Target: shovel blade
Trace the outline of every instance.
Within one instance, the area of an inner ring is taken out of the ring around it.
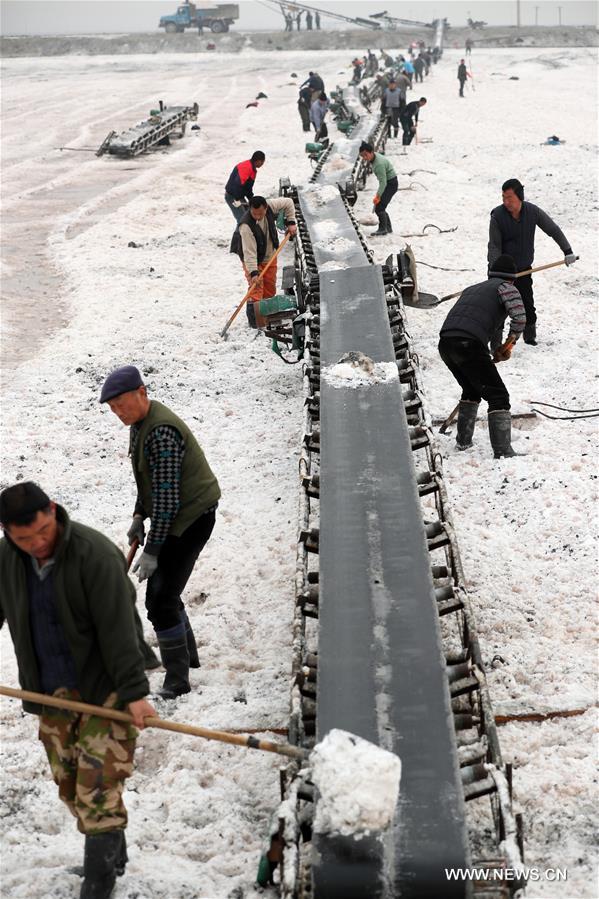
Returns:
[[[433,308],[439,305],[444,300],[432,294],[424,293],[419,291],[416,300],[409,297],[403,297],[403,302],[405,306],[418,309],[419,308],[424,309]]]

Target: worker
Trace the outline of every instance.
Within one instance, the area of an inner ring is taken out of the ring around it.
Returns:
[[[414,81],[422,83],[424,74],[425,67],[425,63],[421,53],[414,59],[413,63],[415,75]]]
[[[373,173],[378,179],[377,193],[373,199],[375,213],[379,221],[378,230],[370,236],[383,236],[392,233],[392,224],[386,209],[398,189],[398,181],[396,173],[390,161],[381,153],[376,153],[371,143],[362,142],[358,153],[364,161],[370,163]]]
[[[285,31],[292,31],[293,29],[293,18],[291,14],[290,13],[286,13],[284,14],[285,24]]]
[[[393,137],[397,138],[399,129],[399,118],[402,98],[401,93],[393,76],[389,82],[388,86],[383,93],[381,108],[382,113],[388,117],[389,121],[389,132],[393,131]]]
[[[569,242],[557,224],[539,207],[524,200],[524,187],[518,179],[513,178],[506,180],[502,186],[502,204],[491,211],[488,250],[488,263],[493,265],[500,254],[509,253],[515,260],[518,272],[531,269],[534,259],[534,249],[535,231],[537,226],[556,242],[564,254],[566,266],[572,265],[576,259]],[[532,275],[526,275],[518,278],[516,283],[524,304],[527,320],[524,335],[524,343],[537,346],[537,316],[534,301]]]
[[[394,77],[397,87],[400,92],[400,110],[405,107],[407,100],[407,91],[413,89],[408,78],[405,74],[400,73]]]
[[[321,26],[321,22],[320,15],[318,11],[316,11],[315,14],[315,20],[316,30],[320,30]]]
[[[461,59],[458,67],[457,74],[457,78],[459,82],[459,96],[464,98],[464,86],[468,77],[471,77],[467,70],[464,59]]]
[[[403,131],[402,145],[410,145],[416,132],[420,108],[427,103],[426,97],[421,97],[419,100],[408,103],[400,112],[400,119]]]
[[[410,86],[412,86],[413,79],[415,71],[414,65],[411,59],[403,61],[402,69],[403,73],[407,76]]]
[[[302,10],[300,10],[297,14],[295,18],[297,29],[299,32],[301,28],[301,22]]]
[[[308,87],[311,93],[311,102],[313,102],[319,98],[321,93],[325,93],[325,88],[324,81],[317,72],[310,71],[308,77],[300,86],[300,88]]]
[[[311,121],[310,117],[311,97],[311,93],[309,87],[305,87],[299,90],[298,106],[298,110],[302,121],[303,131],[308,132],[310,131],[310,125]]]
[[[134,621],[135,591],[126,573],[125,559],[119,549],[98,531],[70,519],[65,509],[50,499],[38,485],[28,480],[5,488],[0,495],[0,522],[5,535],[0,541],[0,628],[6,620],[13,641],[21,689],[130,712],[134,725],[24,702],[24,711],[40,716],[38,735],[44,747],[60,797],[76,820],[78,829],[85,837],[83,876],[80,899],[109,899],[118,873],[123,874],[127,859],[125,833],[127,814],[122,797],[125,779],[132,774],[137,728],[144,729],[144,718],[157,716],[146,696],[149,690]]]
[[[309,113],[311,122],[315,130],[315,141],[328,145],[328,131],[325,119],[329,106],[329,102],[326,94],[321,93],[318,99],[312,102]]]
[[[166,675],[159,696],[170,700],[190,692],[189,668],[200,668],[196,642],[181,596],[198,558],[211,535],[215,524],[215,513],[221,493],[218,483],[196,439],[187,425],[165,405],[149,398],[139,370],[133,365],[124,365],[110,373],[103,384],[100,399],[130,430],[129,451],[138,492],[132,520],[127,535],[130,545],[137,540],[144,550],[133,568],[140,582],[147,580],[146,605],[148,618],[155,630]],[[150,528],[146,539],[144,520],[150,518]]]
[[[352,83],[356,84],[359,83],[362,77],[362,73],[361,69],[362,65],[362,61],[357,58],[352,59],[353,72],[352,79]]]
[[[311,12],[308,10],[306,13],[306,28],[308,31],[312,30],[313,26],[313,18]]]
[[[264,165],[265,159],[265,153],[260,150],[256,150],[249,159],[241,162],[234,167],[225,186],[225,200],[237,222],[241,220],[247,211],[247,205],[252,198],[254,185],[258,169]]]
[[[526,316],[521,297],[514,284],[516,265],[512,257],[506,254],[497,258],[488,273],[488,279],[465,289],[448,314],[441,328],[438,348],[440,356],[462,389],[458,412],[456,442],[458,449],[471,448],[477,414],[481,398],[488,402],[488,421],[489,435],[495,458],[515,455],[511,442],[511,419],[509,394],[496,368],[497,363],[509,360],[513,346],[524,331]],[[502,330],[507,316],[511,321],[506,341],[498,346],[491,357],[487,346],[495,333]]]
[[[296,232],[295,212],[293,200],[287,197],[274,198],[267,201],[264,197],[256,196],[252,200],[248,211],[236,229],[231,242],[230,252],[239,255],[248,285],[251,290],[246,309],[250,325],[255,326],[256,321],[254,303],[274,296],[276,292],[276,282],[277,264],[276,259],[266,270],[263,278],[258,281],[258,276],[265,268],[279,246],[276,219],[279,213],[283,213],[286,231],[292,238]]]
[[[474,42],[471,38],[467,38],[465,42],[465,54],[471,57]]]

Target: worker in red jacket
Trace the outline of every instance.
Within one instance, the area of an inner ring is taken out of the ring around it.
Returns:
[[[225,200],[238,224],[246,213],[250,202],[253,196],[253,189],[258,169],[262,167],[265,161],[265,155],[264,151],[256,150],[249,159],[241,162],[234,167],[225,186]]]

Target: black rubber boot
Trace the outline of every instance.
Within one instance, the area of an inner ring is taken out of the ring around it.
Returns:
[[[536,323],[535,323],[525,325],[523,335],[523,339],[525,343],[530,345],[537,346]]]
[[[385,223],[387,231],[387,235],[393,232],[392,224],[389,216],[387,212],[385,211],[384,215],[385,219]]]
[[[386,223],[385,216],[384,212],[378,215],[379,221],[378,230],[370,234],[371,237],[378,236],[384,236],[388,233]]]
[[[123,830],[117,830],[95,835],[86,835],[84,854],[84,880],[81,888],[80,899],[108,899],[112,894],[116,878],[116,865],[120,855],[123,844]]]
[[[186,612],[184,609],[182,615],[182,621],[185,627],[186,641],[189,654],[189,667],[193,669],[197,669],[201,668],[198,652],[196,640]]]
[[[162,688],[157,692],[162,699],[172,699],[190,692],[189,674],[190,660],[185,631],[185,627],[182,623],[178,628],[172,628],[167,632],[157,632],[158,641],[163,665],[166,670],[166,674]],[[169,633],[168,637],[163,635]]]
[[[479,404],[472,401],[466,401],[460,400],[457,421],[456,444],[459,450],[465,450],[473,446],[473,437]]]
[[[128,862],[127,846],[126,841],[125,831],[121,830],[120,832],[122,836],[120,849],[115,864],[115,872],[118,878],[119,877],[124,875],[126,866]]]
[[[493,449],[495,458],[508,457],[512,457],[518,455],[511,446],[511,414],[509,410],[499,410],[488,413],[488,424],[490,441]]]

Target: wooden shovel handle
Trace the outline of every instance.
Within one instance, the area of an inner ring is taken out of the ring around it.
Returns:
[[[266,264],[239,304],[234,311],[226,323],[219,335],[224,338],[234,320],[245,304],[257,283],[261,281],[264,275],[270,266],[278,256],[284,246],[290,238],[291,234],[287,233],[283,240],[276,251],[271,258]]]
[[[531,274],[565,264],[565,259],[559,261],[531,268],[527,270],[519,272],[514,275],[515,279]],[[440,302],[442,302],[459,297],[464,290],[448,295],[441,298]],[[577,261],[579,258],[577,255],[576,257]]]
[[[248,736],[168,721],[157,717],[145,717],[144,726],[201,737],[208,740],[237,745],[274,753],[302,761],[308,758],[308,751],[285,743],[280,744],[264,740],[258,740],[252,736]],[[22,690],[0,685],[0,694],[45,706],[59,708],[132,724],[134,719],[127,713],[117,710],[59,697]]]

